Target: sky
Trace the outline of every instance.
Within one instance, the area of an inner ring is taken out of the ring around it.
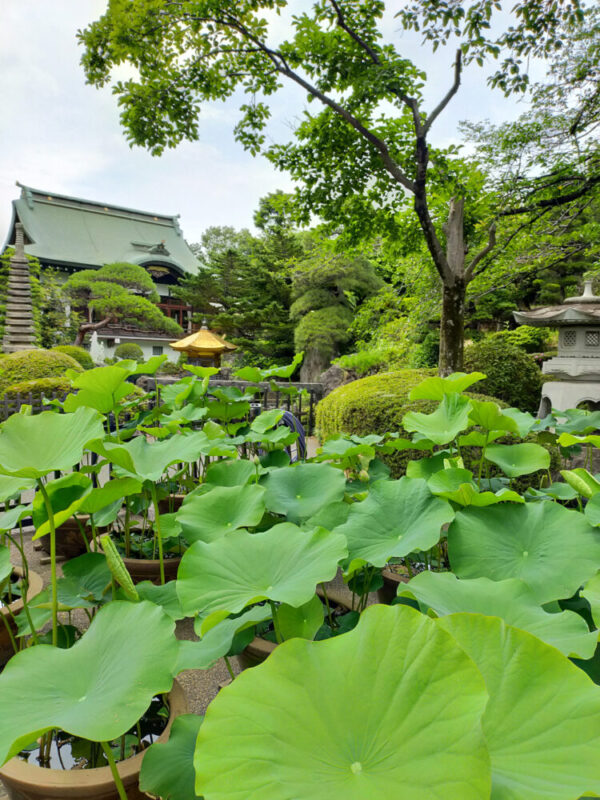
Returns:
[[[11,217],[11,201],[20,195],[16,181],[46,192],[71,195],[95,201],[163,214],[178,214],[187,242],[197,242],[207,227],[217,225],[252,228],[252,217],[261,196],[278,189],[289,190],[293,187],[287,175],[278,172],[263,157],[253,158],[232,137],[240,99],[206,105],[200,117],[200,141],[186,142],[156,158],[140,148],[130,149],[120,125],[116,99],[108,87],[100,90],[85,84],[76,32],[98,18],[106,10],[107,0],[0,0],[0,95],[3,104],[0,119],[0,245],[5,241]],[[475,66],[466,69],[461,89],[432,130],[432,142],[438,146],[458,142],[457,125],[461,119],[501,121],[515,118],[525,107],[486,88],[485,72]],[[382,24],[387,37],[429,74],[425,96],[430,108],[442,97],[451,82],[453,50],[441,49],[434,55],[422,46],[417,35],[401,33],[391,15]],[[293,87],[273,99],[273,122],[269,134],[274,142],[288,139],[304,107],[303,96]],[[290,0],[295,9],[310,8],[310,0]],[[285,32],[285,23],[279,20],[274,34]]]

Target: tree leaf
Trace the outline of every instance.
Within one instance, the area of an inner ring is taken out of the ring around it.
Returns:
[[[544,469],[548,469],[550,465],[550,454],[547,449],[534,443],[521,443],[512,445],[497,444],[488,446],[485,451],[485,458],[500,468],[510,478],[517,477]]]
[[[159,797],[163,800],[203,800],[194,792],[195,776],[193,760],[198,732],[203,721],[203,716],[192,714],[178,716],[173,722],[167,742],[156,742],[147,749],[141,767],[139,782],[141,791]]]
[[[266,489],[265,500],[267,509],[275,513],[283,515],[291,522],[297,523],[314,515],[323,507],[333,502],[343,500],[345,489],[345,476],[343,471],[326,464],[299,463],[289,468],[272,471],[264,478],[263,483]]]
[[[283,795],[304,800],[323,800],[324,794],[332,800],[362,800],[392,796],[396,800],[443,797],[449,800],[480,800],[490,795],[490,766],[479,722],[488,699],[479,671],[449,635],[443,636],[437,623],[407,607],[372,606],[365,611],[357,627],[347,634],[318,642],[295,639],[280,645],[261,666],[245,671],[212,702],[197,740],[195,759],[197,793],[226,800],[238,800],[241,786],[245,797],[280,800]]]

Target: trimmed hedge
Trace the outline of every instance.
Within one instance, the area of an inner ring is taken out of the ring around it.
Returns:
[[[73,358],[82,366],[84,370],[92,369],[94,366],[93,360],[90,354],[85,348],[73,345],[59,345],[51,348],[51,352],[59,352],[67,355]]]
[[[28,394],[31,393],[33,402],[40,402],[43,395],[50,399],[53,395],[60,395],[67,394],[71,389],[71,383],[69,379],[65,377],[50,377],[25,381],[10,386],[5,389],[2,395],[2,400],[11,403],[16,403],[19,394],[21,402],[29,402]]]
[[[115,358],[124,360],[127,359],[132,359],[140,362],[144,362],[144,354],[142,348],[134,342],[125,342],[118,345],[115,350]]]
[[[537,412],[541,397],[542,373],[532,357],[519,347],[512,345],[503,338],[493,336],[465,347],[464,372],[481,371],[488,377],[477,384],[477,390],[506,402],[511,407],[516,407],[524,411]]]
[[[25,350],[6,355],[0,362],[0,397],[5,392],[7,388],[23,382],[37,379],[63,376],[69,368],[77,372],[83,372],[83,367],[72,357],[64,353],[47,350]]]

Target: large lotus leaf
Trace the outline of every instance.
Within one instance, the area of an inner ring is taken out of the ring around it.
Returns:
[[[79,508],[80,513],[94,514],[119,500],[142,491],[142,482],[133,478],[121,478],[108,481],[104,486],[95,488],[84,498]]]
[[[20,495],[22,492],[32,488],[35,486],[35,479],[19,477],[12,477],[5,475],[0,475],[0,503],[4,503],[16,495]]]
[[[504,414],[496,402],[490,401],[480,401],[475,399],[471,399],[472,408],[470,414],[470,419],[471,423],[480,427],[487,431],[504,431],[512,433],[519,433],[516,421],[509,416]]]
[[[28,505],[29,506],[21,505],[13,506],[0,515],[0,532],[10,531],[17,526],[20,521],[31,515],[32,509],[32,504]]]
[[[522,503],[526,501],[516,492],[504,489],[495,493],[489,492],[479,492],[477,485],[473,481],[472,473],[468,470],[456,468],[450,468],[435,473],[428,481],[428,487],[433,494],[464,506],[472,505],[482,507],[508,501]]]
[[[131,475],[142,480],[159,481],[165,470],[172,464],[180,462],[192,462],[197,460],[206,444],[206,437],[201,431],[187,435],[177,434],[166,440],[155,442],[148,442],[144,436],[137,436],[126,442],[121,444],[99,441],[91,442],[90,449],[102,456],[112,463],[117,465]]]
[[[308,639],[313,639],[315,635],[322,625],[324,620],[324,607],[319,597],[315,595],[309,602],[297,608],[286,604],[281,604],[277,611],[277,616],[282,638],[286,640],[297,637]]]
[[[491,445],[485,449],[485,458],[500,468],[510,478],[519,477],[543,469],[548,469],[550,464],[550,454],[547,449],[534,443],[522,443],[511,445]]]
[[[265,488],[254,484],[242,486],[218,486],[203,494],[196,495],[180,508],[176,516],[187,542],[203,541],[210,542],[231,531],[244,527],[251,527],[260,523],[265,511]]]
[[[580,594],[589,602],[594,623],[596,628],[600,628],[600,572],[597,572],[586,584]]]
[[[196,800],[200,797],[194,792],[195,778],[193,760],[198,732],[204,717],[193,714],[186,714],[178,717],[173,722],[167,742],[155,742],[145,753],[140,773],[139,784],[142,791],[165,800]]]
[[[130,374],[136,374],[155,375],[158,370],[159,370],[160,366],[168,360],[168,356],[165,354],[153,356],[146,361],[137,364]]]
[[[431,456],[416,460],[411,460],[407,465],[406,476],[410,478],[422,478],[426,480],[436,473],[445,468],[445,461],[449,458],[450,454],[446,449],[438,452]]]
[[[101,601],[111,586],[111,573],[104,554],[91,552],[70,560],[63,565],[63,572],[64,578],[69,580],[77,589],[81,596],[96,603]]]
[[[166,614],[173,620],[183,619],[185,615],[181,607],[176,590],[176,582],[173,580],[162,585],[153,583],[149,581],[144,581],[136,583],[135,587],[139,596],[143,600],[147,600],[161,607]]]
[[[136,603],[114,601],[103,607],[95,617],[83,637],[67,651],[43,644],[21,651],[10,660],[0,678],[0,704],[3,724],[0,728],[0,765],[47,730],[58,728],[71,734],[95,741],[107,741],[119,737],[135,724],[155,694],[170,691],[179,647],[174,636],[174,624],[158,607],[146,602]],[[26,703],[22,700],[24,685],[27,693]]]
[[[477,372],[469,374],[456,372],[444,378],[436,376],[427,378],[412,389],[409,395],[409,399],[414,400],[420,399],[433,400],[442,400],[446,394],[461,393],[475,383],[486,378],[483,373]]]
[[[454,519],[454,511],[448,502],[432,495],[424,480],[403,477],[395,481],[379,481],[374,483],[366,500],[351,506],[347,521],[335,529],[335,533],[344,534],[348,544],[348,558],[344,569],[349,575],[366,563],[382,568],[390,558],[404,556],[415,550],[427,550],[439,541],[442,526]]]
[[[561,470],[561,474],[565,481],[582,496],[590,499],[600,491],[600,482],[584,468],[577,468],[573,470]]]
[[[589,499],[585,507],[584,512],[587,522],[595,527],[600,527],[600,494],[596,494]]]
[[[252,421],[250,429],[259,433],[263,433],[272,428],[280,421],[284,413],[282,409],[271,409],[260,414]]]
[[[330,503],[344,499],[345,477],[343,471],[326,464],[299,463],[292,467],[273,471],[263,480],[266,488],[265,502],[268,510],[286,516],[289,521],[298,522],[314,515],[321,508]]]
[[[415,596],[423,610],[431,609],[439,616],[461,612],[469,612],[499,617],[508,624],[527,631],[560,650],[567,656],[576,656],[586,659],[593,657],[597,641],[597,634],[590,632],[585,621],[580,615],[570,611],[563,611],[559,613],[548,613],[542,609],[531,591],[522,580],[512,579],[496,582],[483,578],[460,580],[451,573],[435,573],[426,571],[417,575],[407,584],[400,587],[399,596]]]
[[[251,461],[244,459],[235,460],[227,459],[210,464],[206,472],[205,483],[220,486],[242,486],[248,483],[251,479],[256,477],[257,471],[256,465]]]
[[[574,800],[587,792],[600,792],[600,761],[597,756],[600,748],[600,688],[591,682],[587,675],[556,650],[528,633],[509,626],[499,619],[470,614],[458,614],[441,618],[437,623],[452,635],[477,666],[485,680],[490,697],[483,719],[483,728],[492,763],[492,800]]]
[[[124,397],[131,392],[132,386],[125,380],[131,372],[116,365],[94,368],[79,374],[71,380],[72,385],[80,390],[75,394],[69,394],[65,400],[64,409],[69,412],[81,407],[89,407],[106,414],[116,408]]]
[[[410,432],[417,432],[438,445],[444,445],[454,440],[460,432],[469,427],[469,416],[472,406],[469,399],[457,394],[444,394],[443,398],[438,407],[432,414],[411,411],[404,415],[402,422],[403,427]]]
[[[15,414],[8,418],[0,427],[0,472],[7,475],[29,478],[37,478],[42,477],[53,471],[69,471],[80,462],[85,446],[91,441],[104,435],[101,418],[97,411],[89,408],[81,408],[71,414],[60,414],[50,411],[30,416]]]
[[[334,578],[339,562],[347,554],[344,537],[321,529],[307,532],[290,523],[281,523],[261,533],[251,534],[244,530],[235,531],[209,543],[197,541],[185,553],[178,571],[177,590],[184,612],[192,615],[198,613],[205,618],[216,612],[237,613],[247,606],[267,599],[295,606],[303,605],[313,597],[317,584]],[[211,626],[212,622],[207,622],[203,629]]]
[[[356,628],[348,634],[319,642],[295,639],[280,645],[264,664],[242,673],[231,685],[222,690],[209,707],[197,741],[195,757],[196,793],[221,800],[301,798],[305,800],[358,800],[437,798],[448,800],[482,800],[490,795],[490,763],[479,724],[488,698],[480,673],[450,636],[441,636],[438,624],[406,607],[373,606],[367,609]]]
[[[589,434],[585,436],[578,436],[568,433],[561,433],[556,442],[562,447],[567,448],[576,445],[592,444],[596,447],[600,447],[600,435],[594,434]]]
[[[537,425],[539,425],[538,421],[533,415],[528,412],[524,412],[516,408],[509,408],[501,410],[504,416],[513,419],[517,426],[518,433],[521,438],[523,438]]]
[[[528,499],[555,499],[565,501],[574,500],[577,496],[578,492],[566,483],[553,482],[549,487],[538,489],[531,487],[528,488],[525,494]]]
[[[496,581],[512,578],[520,578],[531,588],[540,603],[571,597],[581,584],[593,575],[600,565],[600,534],[586,522],[583,515],[554,503],[527,503],[523,505],[509,504],[479,509],[471,508],[459,511],[448,532],[448,552],[453,571],[459,578],[472,578],[487,577]]]
[[[183,408],[174,410],[169,413],[161,414],[160,419],[161,423],[168,426],[172,425],[174,426],[183,425],[187,423],[205,418],[208,414],[206,407],[199,407],[192,404],[186,404]]]
[[[80,472],[74,472],[48,483],[45,488],[51,506],[54,525],[58,526],[70,518],[81,506],[85,498],[92,491],[92,482],[90,478]],[[45,503],[42,495],[39,491],[34,497],[32,518],[36,531],[33,540],[38,538],[50,532],[50,523]]]

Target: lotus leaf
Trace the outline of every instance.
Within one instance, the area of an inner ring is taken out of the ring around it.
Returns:
[[[109,741],[122,735],[139,719],[155,694],[170,691],[179,646],[174,636],[174,624],[158,607],[146,602],[136,603],[115,601],[103,607],[95,617],[85,635],[67,651],[47,645],[39,645],[20,652],[10,660],[0,678],[0,704],[3,721],[0,731],[0,765],[49,729],[58,728],[71,734],[95,741]],[[27,702],[23,703],[23,686],[27,686]]]
[[[264,485],[266,489],[265,502],[268,510],[286,516],[289,521],[297,523],[314,515],[320,509],[330,503],[344,499],[345,477],[343,471],[326,464],[299,463],[290,468],[272,471],[264,478]]]
[[[50,411],[31,416],[15,414],[8,418],[0,427],[0,473],[22,478],[37,478],[42,477],[53,471],[69,471],[80,462],[84,449],[88,443],[104,435],[101,418],[97,411],[89,408],[81,408],[71,414],[60,414]]]
[[[0,587],[10,576],[13,570],[10,559],[10,549],[6,546],[0,546]]]
[[[445,461],[450,455],[449,451],[442,450],[429,457],[408,462],[406,476],[410,478],[418,478],[427,479],[444,468]]]
[[[417,575],[399,589],[399,596],[412,596],[417,599],[423,611],[431,608],[439,617],[463,611],[501,618],[508,624],[526,631],[558,649],[567,656],[576,656],[586,659],[592,657],[596,647],[597,634],[590,632],[585,621],[580,615],[570,611],[563,611],[559,613],[548,613],[542,609],[531,591],[523,581],[514,578],[496,582],[483,578],[459,580],[451,573],[435,573],[426,571]]]
[[[20,521],[30,515],[32,511],[32,506],[31,504],[27,506],[23,505],[18,505],[10,508],[2,514],[0,516],[0,532],[10,531],[17,526]]]
[[[419,433],[437,445],[444,445],[454,440],[460,432],[469,427],[469,416],[472,406],[469,399],[457,394],[445,394],[436,410],[430,414],[412,411],[404,415],[402,422],[403,426],[407,431]]]
[[[168,356],[165,354],[153,356],[143,363],[138,363],[131,372],[131,374],[138,374],[155,375],[158,370],[159,370],[160,366],[168,360]]]
[[[161,607],[166,614],[173,620],[178,620],[183,619],[185,615],[181,607],[176,590],[176,583],[174,580],[161,585],[154,584],[149,581],[143,581],[136,584],[136,589],[141,600],[147,600]]]
[[[94,514],[119,500],[142,491],[142,482],[133,478],[122,478],[108,481],[103,487],[93,488],[89,494],[84,498],[79,508],[80,513]]]
[[[520,578],[531,588],[540,603],[571,597],[581,584],[596,572],[600,563],[600,534],[586,522],[583,515],[554,503],[527,503],[523,505],[514,504],[477,509],[472,507],[458,512],[448,532],[448,552],[453,571],[459,578],[472,578],[487,577],[496,581],[512,578]]]
[[[35,486],[35,479],[18,477],[10,477],[6,475],[0,475],[0,503],[4,503],[16,495],[20,495],[22,492],[32,488]]]
[[[552,499],[567,501],[577,498],[577,491],[567,484],[555,482],[548,487],[539,489],[534,489],[533,487],[529,487],[525,493],[528,498],[530,497],[535,499],[539,498]]]
[[[598,572],[587,582],[581,592],[581,596],[585,598],[589,603],[594,624],[595,624],[596,628],[600,628],[600,572]]]
[[[184,611],[188,614],[199,614],[204,617],[221,612],[222,616],[239,612],[247,606],[267,599],[299,607],[312,598],[317,584],[335,577],[339,561],[347,555],[344,537],[319,528],[309,533],[290,523],[281,523],[261,533],[252,534],[242,530],[234,531],[209,543],[197,541],[185,553],[178,571],[177,590]],[[204,631],[213,624],[206,621],[203,626]]]
[[[473,481],[471,471],[457,468],[450,468],[435,473],[429,480],[427,485],[433,494],[464,506],[473,505],[483,507],[507,501],[523,503],[524,499],[517,493],[506,489],[502,489],[495,493],[489,492],[479,492],[477,485]]]
[[[202,541],[209,542],[239,528],[255,526],[260,522],[265,511],[265,488],[253,484],[242,486],[218,486],[205,493],[194,496],[178,511],[176,516],[184,536],[188,542]]]
[[[487,431],[503,431],[513,433],[519,433],[516,421],[510,415],[505,415],[498,405],[491,401],[481,401],[473,399],[471,401],[472,409],[470,413],[470,421],[473,425],[477,425]]]
[[[487,376],[480,372],[475,372],[468,374],[460,372],[456,372],[444,378],[438,376],[426,378],[409,392],[409,400],[423,399],[428,400],[442,400],[446,394],[461,393],[475,383],[482,380]]]
[[[242,486],[248,483],[251,479],[256,477],[257,471],[256,465],[251,461],[243,459],[237,460],[224,460],[211,463],[206,471],[205,482],[208,484],[231,487],[232,486]]]
[[[105,414],[110,412],[117,408],[121,400],[132,391],[132,385],[125,381],[131,370],[115,365],[95,368],[76,374],[72,379],[72,385],[80,390],[75,394],[69,394],[65,400],[64,405],[65,411],[71,412],[81,407],[89,407]]]
[[[506,417],[513,419],[517,426],[517,430],[520,437],[523,438],[535,427],[539,428],[539,421],[528,412],[524,412],[516,408],[508,408],[502,410],[502,414]]]
[[[186,714],[178,717],[173,721],[168,742],[156,742],[146,751],[141,769],[139,782],[141,791],[168,800],[202,800],[194,791],[195,777],[193,760],[197,736],[204,717],[194,714]]]
[[[490,796],[490,764],[479,723],[488,699],[480,673],[450,636],[443,636],[437,623],[407,607],[374,606],[366,610],[356,628],[345,635],[318,642],[295,639],[280,645],[261,666],[245,671],[211,703],[197,741],[195,757],[196,793],[225,800],[237,800],[241,795],[266,800],[281,800],[282,796],[307,800],[358,800],[392,797],[396,800],[443,797],[447,800],[481,800]]]
[[[70,518],[79,509],[86,497],[92,491],[92,482],[90,478],[80,472],[74,472],[46,484],[45,489],[49,499],[53,514],[53,523],[57,527]],[[44,500],[40,492],[34,496],[32,517],[36,532],[33,538],[34,540],[50,532],[50,523]]]
[[[64,578],[69,580],[76,588],[80,596],[95,603],[100,603],[104,599],[106,592],[111,588],[111,573],[104,554],[91,552],[84,554],[68,561],[63,566],[63,572]]]
[[[485,451],[485,458],[500,468],[509,478],[514,478],[544,469],[548,469],[550,465],[550,454],[546,448],[534,443],[522,443],[511,445],[492,445],[487,447]]]
[[[347,521],[335,529],[335,533],[344,534],[348,544],[348,559],[345,566],[346,574],[351,574],[365,564],[383,567],[390,558],[404,556],[416,550],[427,550],[439,542],[442,526],[454,519],[454,512],[448,502],[432,495],[424,480],[403,477],[395,481],[379,481],[374,484],[366,500],[351,506]]]
[[[286,640],[297,637],[312,640],[324,622],[324,607],[319,597],[315,595],[309,602],[298,607],[294,607],[287,604],[280,605],[277,611],[277,616],[282,637]]]
[[[592,683],[586,674],[555,649],[528,633],[507,625],[499,619],[471,614],[457,614],[441,618],[436,623],[451,634],[477,666],[485,680],[490,697],[483,719],[483,729],[492,764],[492,800],[573,800],[588,792],[600,792],[600,762],[596,756],[600,747],[600,688]]]
[[[265,432],[277,425],[283,416],[283,410],[279,409],[271,409],[260,414],[251,422],[251,430],[261,433]]]

